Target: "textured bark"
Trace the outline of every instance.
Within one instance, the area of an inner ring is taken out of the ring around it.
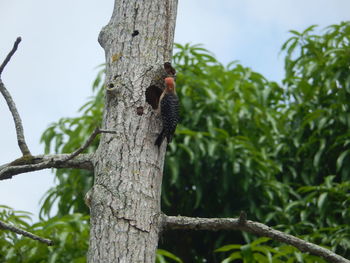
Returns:
[[[91,221],[90,244],[88,256],[88,262],[128,262],[154,262],[160,227],[159,219],[160,213],[160,200],[162,173],[165,153],[165,144],[158,150],[154,142],[160,130],[160,123],[158,113],[146,102],[145,93],[147,88],[152,85],[160,86],[162,82],[162,71],[164,62],[170,61],[172,49],[177,5],[177,0],[149,0],[145,1],[130,0],[126,1],[116,1],[112,17],[108,25],[102,29],[99,38],[100,45],[105,49],[106,59],[106,87],[105,106],[103,120],[103,129],[112,130],[117,134],[102,134],[99,147],[95,155],[95,183],[89,194],[89,202],[91,206]]]

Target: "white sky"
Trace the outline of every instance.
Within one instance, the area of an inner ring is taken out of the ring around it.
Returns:
[[[17,36],[21,36],[22,40],[19,49],[3,73],[3,80],[14,99],[23,121],[26,139],[33,154],[43,154],[43,145],[39,144],[40,136],[49,124],[63,117],[76,116],[77,110],[91,94],[91,84],[97,72],[94,68],[104,62],[104,52],[97,42],[97,36],[102,26],[106,25],[110,17],[114,1],[70,0],[53,1],[43,0],[0,0],[0,61],[2,61],[10,50]],[[315,23],[323,27],[346,20],[350,20],[350,0],[183,0],[179,0],[178,14],[175,41],[182,44],[189,42],[194,44],[201,43],[208,49],[213,52],[223,64],[238,59],[244,66],[249,66],[272,80],[280,80],[283,75],[283,56],[278,56],[282,44],[289,37],[288,29],[302,30]],[[40,172],[17,175],[12,180],[0,181],[0,204],[10,206],[17,210],[23,210],[33,212],[36,219],[39,209],[39,200],[53,183],[53,176],[48,169]],[[17,144],[12,117],[3,98],[0,98],[0,164],[9,162],[21,156]]]

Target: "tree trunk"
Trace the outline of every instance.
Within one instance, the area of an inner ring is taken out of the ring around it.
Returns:
[[[90,246],[88,256],[88,262],[124,262],[128,263],[145,262],[154,262],[160,228],[159,220],[160,210],[160,199],[162,175],[165,151],[165,142],[159,150],[154,144],[156,138],[160,130],[160,120],[158,114],[146,101],[145,92],[150,85],[161,87],[163,63],[171,60],[177,5],[177,0],[116,0],[111,20],[102,30],[99,37],[99,41],[106,53],[106,87],[105,104],[102,129],[117,131],[116,134],[102,134],[100,144],[94,158],[95,170],[95,178],[94,185],[89,195],[91,219]]]

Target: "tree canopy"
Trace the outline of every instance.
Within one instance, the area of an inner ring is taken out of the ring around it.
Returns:
[[[177,44],[173,62],[177,72],[177,84],[181,105],[181,119],[174,140],[168,147],[163,178],[162,209],[168,215],[182,215],[204,217],[235,217],[242,211],[247,212],[249,219],[260,221],[275,228],[329,248],[345,257],[350,258],[350,154],[350,106],[350,22],[344,22],[330,26],[320,33],[315,33],[316,27],[312,26],[301,32],[291,31],[292,35],[282,47],[282,53],[285,57],[285,76],[281,83],[270,81],[260,74],[236,62],[223,65],[208,51],[199,45]],[[92,185],[93,174],[85,171],[62,169],[55,171],[57,185],[49,190],[43,198],[39,223],[29,224],[30,215],[2,206],[1,220],[13,223],[54,240],[57,245],[51,248],[8,232],[0,232],[0,261],[17,263],[19,254],[23,262],[84,262],[88,244],[89,223],[88,208],[84,202],[84,196]],[[321,258],[302,253],[292,247],[244,233],[236,232],[171,232],[164,233],[160,241],[157,261],[162,262],[222,262],[229,262],[239,259],[249,262],[324,262]],[[70,152],[77,148],[101,122],[104,91],[104,70],[102,65],[93,86],[94,95],[79,110],[81,116],[73,118],[63,118],[49,126],[42,137],[46,152],[63,153]],[[94,151],[98,144],[96,140],[87,151]],[[58,207],[57,214],[53,213],[56,203]]]

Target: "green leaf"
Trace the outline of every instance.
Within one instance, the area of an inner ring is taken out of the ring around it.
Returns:
[[[232,244],[234,245],[226,245],[217,249],[214,250],[214,252],[225,252],[236,249],[240,249],[242,245],[236,244]]]
[[[270,240],[272,239],[267,237],[266,237],[262,237],[255,240],[256,241],[251,242],[251,246],[253,247],[259,245],[263,243],[265,243]]]
[[[229,254],[231,255],[220,263],[228,263],[233,261],[237,259],[243,259],[241,253],[239,252],[235,252],[231,254]]]
[[[321,139],[320,144],[320,146],[318,152],[315,154],[313,164],[316,169],[320,168],[319,167],[319,164],[322,153],[323,153],[326,146],[326,141],[325,139]]]
[[[319,197],[317,203],[318,208],[322,209],[327,198],[328,194],[329,193],[322,193]]]
[[[173,254],[168,251],[161,249],[157,249],[157,254],[158,254],[173,260],[176,262],[183,263],[183,261],[179,258]]]
[[[336,164],[336,168],[337,172],[339,172],[343,164],[344,159],[346,158],[350,151],[350,150],[345,150],[345,151],[341,153],[337,159]]]

